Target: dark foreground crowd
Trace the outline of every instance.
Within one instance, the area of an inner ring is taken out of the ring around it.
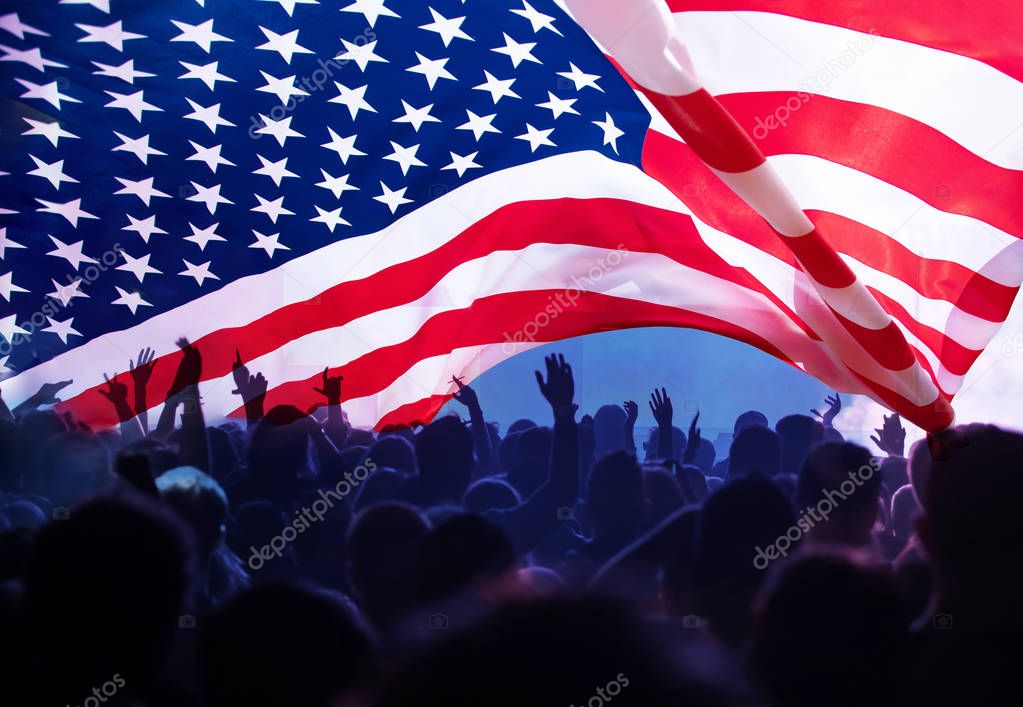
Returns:
[[[268,382],[236,360],[235,379],[248,423],[207,426],[198,392],[203,356],[183,340],[184,353],[161,418],[150,428],[145,401],[154,358],[145,351],[127,375],[110,379],[104,393],[123,421],[118,431],[95,431],[51,409],[62,384],[49,385],[13,411],[0,402],[0,704],[16,706],[176,705],[299,707],[658,706],[1018,705],[1023,558],[1023,436],[981,424],[954,428],[904,451],[905,432],[893,414],[876,433],[882,459],[843,439],[831,424],[841,404],[835,395],[824,414],[790,415],[773,424],[755,410],[738,416],[730,449],[717,453],[693,420],[686,433],[673,425],[672,402],[662,388],[648,402],[658,425],[640,451],[633,444],[637,403],[602,407],[590,417],[576,410],[572,370],[562,357],[550,357],[535,379],[552,412],[545,421],[520,420],[503,432],[487,421],[474,391],[454,380],[467,420],[446,416],[427,425],[372,433],[349,426],[342,411],[341,377],[322,376],[323,406],[309,414],[291,407],[262,408]]]

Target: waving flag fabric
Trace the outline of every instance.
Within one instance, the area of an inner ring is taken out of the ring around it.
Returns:
[[[345,376],[345,408],[353,423],[374,426],[430,419],[451,394],[451,375],[470,377],[532,345],[600,330],[659,325],[696,327],[746,341],[842,390],[866,393],[932,429],[948,423],[948,402],[1007,314],[1023,277],[1019,191],[1023,129],[1010,124],[1023,113],[1023,60],[1012,37],[1023,34],[1023,21],[1007,2],[912,2],[898,11],[879,1],[671,2],[671,34],[688,73],[718,99],[680,112],[657,96],[682,96],[626,75],[628,40],[589,34],[551,0],[354,0],[44,0],[3,4],[0,14],[0,172],[0,363],[5,397],[16,404],[46,380],[73,379],[62,408],[95,425],[117,422],[99,388],[144,345],[159,353],[150,399],[158,406],[178,363],[174,339],[185,334],[204,353],[202,396],[211,416],[239,411],[230,372],[236,352],[271,381],[267,404],[319,404],[315,380],[325,365]],[[715,163],[684,120],[696,125],[730,125],[766,163]],[[762,164],[778,189],[765,204],[741,174]],[[778,207],[811,222],[814,236],[786,232]]]

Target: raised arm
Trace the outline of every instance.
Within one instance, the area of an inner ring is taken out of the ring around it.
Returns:
[[[490,436],[476,392],[470,387],[462,383],[458,378],[453,376],[452,380],[458,389],[454,396],[455,400],[466,406],[469,413],[475,453],[476,453],[476,467],[474,471],[474,477],[486,476],[494,471],[493,461],[494,457]]]
[[[314,391],[325,397],[327,401],[327,420],[324,429],[327,436],[336,448],[341,449],[347,440],[349,432],[348,427],[344,421],[341,405],[343,375],[329,376],[329,368],[325,368],[322,377],[322,388],[314,388]]]
[[[46,383],[42,385],[38,391],[15,408],[12,414],[16,419],[43,406],[54,405],[62,401],[55,396],[62,390],[73,383],[73,380],[68,380],[55,383]]]
[[[673,410],[671,401],[663,386],[658,392],[656,388],[651,395],[651,399],[649,403],[651,411],[658,426],[657,441],[657,454],[659,459],[671,459],[673,455],[672,424]]]
[[[236,386],[232,393],[242,397],[246,413],[247,428],[251,429],[264,417],[264,403],[268,385],[266,380],[262,373],[251,375],[248,369],[242,361],[240,351],[236,350],[236,358],[232,366],[233,378]]]
[[[130,360],[129,364],[131,377],[134,384],[134,412],[145,436],[149,434],[148,402],[147,387],[155,367],[155,352],[148,347],[140,351],[137,360]]]
[[[635,424],[638,418],[638,404],[634,401],[624,401],[623,407],[626,413],[625,432],[625,450],[635,455],[636,451],[634,436],[634,432]]]
[[[104,373],[107,388],[98,391],[111,403],[120,422],[120,429],[123,443],[129,443],[140,439],[145,435],[128,400],[128,386],[122,382],[118,380],[120,374],[116,373],[111,379]]]

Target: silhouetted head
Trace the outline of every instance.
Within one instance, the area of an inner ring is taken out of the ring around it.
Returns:
[[[775,430],[779,437],[781,456],[781,470],[785,473],[794,474],[798,473],[811,450],[821,443],[824,430],[823,425],[817,420],[805,415],[794,414],[782,418],[776,423]]]
[[[685,448],[687,440],[686,436],[680,428],[672,426],[672,455],[670,459],[681,460],[683,452]],[[658,438],[659,432],[656,427],[650,430],[647,441],[644,444],[645,455],[644,459],[648,461],[660,459],[658,452]]]
[[[708,491],[707,479],[702,470],[693,465],[685,464],[677,467],[678,483],[684,494],[687,502],[698,503],[707,495]]]
[[[908,614],[891,575],[880,567],[867,565],[841,555],[811,554],[789,559],[767,585],[758,601],[758,619],[752,659],[757,677],[777,703],[792,707],[817,707],[825,702],[836,707],[904,704],[902,689],[909,656]]]
[[[795,525],[795,518],[790,504],[774,483],[760,475],[748,475],[732,479],[706,498],[700,513],[695,540],[694,583],[701,614],[710,619],[711,630],[721,639],[734,644],[742,643],[749,634],[750,609],[754,598],[766,576],[766,567],[758,567],[756,563],[758,549],[771,547]],[[785,552],[789,552],[795,543],[783,543]]]
[[[891,510],[891,525],[894,536],[904,544],[909,541],[914,531],[915,520],[921,514],[921,509],[911,486],[908,484],[898,489],[892,497]]]
[[[898,489],[910,483],[908,468],[908,460],[903,457],[897,457],[887,456],[881,462],[881,473],[882,479],[886,486],[891,489]]]
[[[378,468],[359,485],[355,497],[353,510],[357,512],[374,505],[398,499],[402,485],[408,478],[393,469],[387,468]]]
[[[421,482],[422,503],[459,502],[470,482],[474,462],[472,437],[470,432],[457,417],[447,416],[438,419],[420,430],[416,438],[415,450]]]
[[[412,444],[402,436],[391,435],[382,437],[372,444],[366,453],[367,457],[372,459],[379,468],[387,467],[406,474],[417,474],[416,453]]]
[[[430,603],[453,597],[476,586],[484,585],[509,573],[515,568],[515,554],[510,540],[498,526],[476,514],[462,514],[450,518],[436,526],[420,543],[417,562],[417,577],[418,597],[421,601]]]
[[[681,489],[671,472],[661,467],[651,467],[644,471],[644,483],[649,515],[648,522],[649,526],[655,526],[668,516],[683,506],[685,502]]]
[[[1023,475],[1019,472],[1023,455],[1023,434],[1006,431],[990,425],[972,424],[955,428],[942,435],[944,455],[930,462],[930,472],[922,504],[924,512],[918,523],[919,536],[934,564],[942,597],[953,611],[987,613],[996,624],[995,612],[1006,611],[1008,602],[1019,606],[1019,588],[1023,565]],[[1000,617],[1017,630],[1022,622],[1018,608],[1011,617]],[[968,620],[985,620],[978,615]]]
[[[536,427],[536,423],[529,419],[523,419],[519,419],[513,422],[509,427],[506,434],[509,435],[525,431],[531,428]]]
[[[807,509],[816,510],[824,519],[816,522],[808,536],[814,541],[856,547],[866,545],[871,539],[871,532],[877,517],[881,484],[880,466],[865,448],[851,443],[828,443],[815,448],[807,458],[800,472],[796,496],[797,504],[802,513]]]
[[[245,592],[202,622],[199,662],[202,688],[209,705],[235,704],[277,706],[289,704],[328,707],[352,691],[373,683],[377,669],[374,645],[350,608],[331,595],[301,587],[282,585],[264,585]]]
[[[709,474],[712,470],[716,459],[716,451],[713,443],[706,439],[701,438],[695,457],[692,464],[702,470],[705,475]]]
[[[645,498],[642,473],[635,457],[627,452],[620,451],[601,457],[594,466],[588,479],[586,506],[594,526],[595,538],[626,542],[635,536],[644,520]]]
[[[376,627],[384,627],[415,606],[416,560],[419,546],[428,533],[430,526],[424,517],[412,506],[396,503],[389,503],[367,508],[356,516],[349,530],[347,544],[350,584],[360,600],[360,605]]]
[[[768,428],[757,425],[752,425],[745,428],[735,436],[729,451],[728,472],[729,478],[750,474],[760,474],[771,477],[780,473],[780,444],[777,434]]]
[[[196,539],[196,548],[200,557],[206,556],[221,544],[226,533],[225,522],[228,510],[228,503],[226,495],[214,478],[193,467],[184,466],[167,472],[158,477],[155,482],[162,500],[177,513],[193,531]]]
[[[621,407],[616,405],[602,405],[593,416],[593,424],[595,448],[595,453],[598,458],[615,451],[624,450],[626,446],[625,425],[627,417],[625,410]]]
[[[463,499],[463,504],[468,511],[481,514],[489,510],[497,509],[501,510],[517,507],[521,502],[521,498],[513,486],[500,479],[494,478],[486,478],[475,482],[469,487]]]
[[[83,696],[118,672],[135,691],[145,694],[157,680],[179,622],[192,564],[188,533],[172,515],[142,497],[124,498],[98,498],[72,510],[69,518],[51,523],[39,534],[26,583],[26,617],[38,642],[35,653],[41,673],[36,685],[58,704],[79,703]]]
[[[295,499],[299,494],[299,481],[314,466],[310,430],[315,421],[296,407],[280,405],[273,408],[257,424],[252,434],[247,454],[249,492],[263,498],[280,499]]]
[[[517,461],[509,468],[507,476],[509,481],[522,497],[528,497],[547,481],[553,438],[553,431],[547,427],[533,427],[521,433],[517,441]]]
[[[733,435],[737,436],[744,428],[755,426],[764,427],[768,427],[768,421],[765,415],[758,411],[750,410],[739,415],[736,420],[733,427]]]

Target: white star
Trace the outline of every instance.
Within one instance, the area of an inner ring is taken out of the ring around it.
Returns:
[[[486,81],[482,84],[475,86],[473,90],[480,90],[489,92],[494,103],[496,105],[502,97],[520,98],[520,96],[511,89],[511,85],[515,82],[515,78],[504,80],[497,79],[488,71],[484,71]]]
[[[155,222],[156,216],[154,215],[144,219],[136,219],[130,214],[126,214],[129,220],[129,225],[122,228],[123,231],[133,231],[138,233],[144,242],[148,243],[150,236],[156,234],[160,234],[167,235],[166,231],[158,227]]]
[[[548,138],[554,129],[538,130],[531,125],[527,123],[526,128],[527,132],[515,138],[530,142],[531,152],[535,152],[539,147],[545,145],[554,147],[556,145]]]
[[[74,298],[89,298],[90,296],[79,289],[84,282],[80,276],[74,279],[69,280],[68,284],[63,286],[51,278],[51,282],[55,288],[54,292],[48,294],[47,297],[54,299],[60,302],[62,307],[66,307]]]
[[[113,108],[121,108],[127,110],[138,122],[142,123],[142,116],[144,111],[162,112],[164,110],[144,101],[144,91],[140,90],[139,92],[130,95],[120,94],[110,91],[104,91],[114,100],[104,106],[106,107]]]
[[[231,166],[236,166],[234,163],[221,156],[222,145],[215,145],[207,148],[193,141],[188,140],[195,153],[186,159],[190,161],[200,161],[205,163],[212,173],[216,174],[218,166],[222,165]]]
[[[76,23],[76,27],[87,33],[85,37],[78,39],[79,43],[93,43],[98,42],[107,44],[118,51],[123,51],[123,42],[130,40],[147,38],[143,35],[123,31],[121,20],[103,27]]]
[[[346,191],[351,190],[359,190],[359,188],[348,184],[349,175],[345,174],[338,177],[333,177],[325,170],[321,168],[321,172],[325,180],[317,184],[316,186],[326,189],[332,192],[336,199],[340,199],[342,194]],[[0,257],[2,257],[2,251],[0,251]]]
[[[375,23],[378,18],[382,16],[398,18],[401,17],[385,6],[385,0],[356,0],[352,4],[340,9],[343,12],[347,12],[360,13],[364,15],[371,28],[375,27]]]
[[[25,50],[20,50],[0,44],[0,48],[4,53],[0,60],[3,61],[21,62],[31,66],[41,72],[44,72],[46,67],[63,68],[67,68],[67,65],[43,58],[39,48],[33,48]]]
[[[7,235],[7,228],[5,227],[0,228],[0,260],[4,260],[6,249],[25,249],[25,246],[10,239]]]
[[[536,43],[518,43],[506,33],[502,33],[506,43],[504,47],[493,48],[492,51],[506,55],[512,60],[513,67],[517,68],[522,61],[528,61],[536,63],[542,63],[536,57],[532,55],[532,50],[536,45]]]
[[[253,194],[260,204],[250,210],[254,212],[266,214],[275,225],[280,216],[285,215],[293,215],[295,213],[283,207],[284,195],[272,201],[265,199],[257,194]]]
[[[548,95],[549,101],[537,104],[537,107],[546,108],[552,111],[553,117],[555,120],[563,114],[567,113],[579,115],[578,111],[573,108],[573,104],[579,99],[562,99],[554,95],[552,92],[548,91]]]
[[[136,276],[140,283],[144,281],[145,274],[162,274],[162,272],[150,266],[149,260],[152,254],[148,253],[138,258],[131,256],[125,251],[121,249],[120,254],[125,260],[124,264],[117,266],[116,270],[121,270],[131,272]]]
[[[260,29],[268,40],[265,44],[255,47],[258,49],[278,52],[289,66],[294,54],[313,54],[311,50],[301,46],[297,42],[297,37],[300,30],[294,30],[286,34],[281,35],[261,26]]]
[[[183,61],[178,62],[189,71],[177,78],[182,79],[197,79],[202,81],[211,91],[215,91],[215,85],[217,81],[228,82],[236,82],[236,80],[218,72],[219,61],[215,61],[203,66],[191,64]]]
[[[314,206],[319,215],[315,218],[309,220],[312,222],[324,223],[332,234],[338,225],[350,226],[350,223],[340,216],[342,207],[339,207],[333,211],[327,211],[315,205]]]
[[[191,25],[175,20],[170,20],[182,33],[170,40],[173,42],[193,42],[209,55],[213,42],[233,42],[234,40],[214,32],[213,27],[214,20],[210,19],[200,25]]]
[[[49,103],[60,110],[62,100],[72,103],[81,103],[81,101],[68,95],[61,93],[58,82],[54,81],[48,84],[41,85],[18,78],[14,79],[23,86],[27,91],[21,95],[21,98],[31,98],[43,100]]]
[[[365,72],[370,62],[388,63],[388,60],[376,54],[375,49],[378,40],[374,40],[361,45],[342,39],[346,51],[334,58],[346,61],[354,61],[361,71]]]
[[[382,194],[373,198],[378,201],[387,205],[391,212],[395,213],[400,206],[407,203],[411,203],[411,200],[404,197],[407,187],[403,187],[394,191],[390,190],[385,183],[381,181]]]
[[[13,272],[9,272],[0,276],[0,295],[8,302],[10,302],[11,294],[20,292],[24,293],[29,291],[13,283],[12,279],[13,275]]]
[[[270,235],[266,235],[254,230],[252,231],[256,238],[256,242],[247,246],[250,248],[256,248],[263,249],[272,260],[276,250],[290,250],[290,248],[278,242],[281,233],[275,233]]]
[[[295,6],[299,4],[319,4],[318,0],[261,0],[265,2],[278,2],[288,15],[289,17],[293,16]]]
[[[50,234],[49,238],[56,247],[46,255],[63,258],[77,271],[82,263],[97,263],[98,261],[91,257],[84,255],[82,251],[84,241],[68,244],[61,241]]]
[[[492,126],[492,122],[497,113],[486,116],[479,116],[470,110],[467,110],[468,121],[462,125],[456,127],[456,129],[472,130],[477,142],[481,139],[482,135],[489,132],[496,133],[500,133],[500,130]]]
[[[205,229],[200,229],[190,223],[188,224],[192,231],[192,235],[184,237],[184,240],[196,243],[202,252],[210,241],[225,241],[227,240],[215,232],[220,223],[215,223]]]
[[[101,70],[95,71],[94,75],[106,76],[120,79],[128,83],[133,85],[135,79],[140,78],[154,77],[156,74],[139,71],[134,70],[134,60],[130,59],[119,66],[107,65],[94,61],[92,63]]]
[[[206,279],[220,280],[221,279],[209,270],[212,261],[208,261],[200,264],[195,264],[183,259],[183,262],[186,267],[185,271],[178,273],[181,276],[187,276],[192,277],[196,280],[197,284],[201,287]]]
[[[210,214],[215,214],[218,204],[232,204],[235,203],[220,195],[221,185],[218,184],[211,187],[207,188],[193,181],[191,185],[196,190],[196,194],[188,197],[188,201],[203,203],[207,206]]]
[[[368,88],[368,84],[358,88],[351,89],[338,82],[334,82],[339,92],[339,95],[329,100],[329,102],[342,104],[347,107],[353,120],[355,119],[360,109],[370,112],[378,112],[365,99],[365,94]]]
[[[282,179],[289,177],[296,178],[300,176],[288,170],[286,166],[289,157],[285,157],[277,162],[272,162],[261,155],[257,155],[263,166],[259,169],[254,171],[253,174],[267,176],[273,180],[276,186],[280,186]]]
[[[423,123],[428,122],[442,122],[438,119],[430,114],[434,104],[430,104],[418,109],[414,108],[402,99],[402,103],[406,114],[393,120],[396,123],[407,123],[411,124],[415,132],[418,132]]]
[[[449,59],[445,58],[433,60],[428,59],[418,52],[415,53],[420,63],[405,70],[415,73],[419,73],[427,79],[429,89],[432,90],[439,79],[442,78],[450,80],[456,80],[454,76],[446,70],[445,66]]]
[[[594,74],[588,74],[581,71],[575,64],[570,62],[570,70],[566,72],[558,72],[557,75],[570,80],[574,83],[576,91],[580,91],[586,87],[591,87],[601,92],[604,92],[602,88],[597,85],[596,81],[602,78],[598,75]]]
[[[539,12],[532,7],[529,3],[524,1],[522,10],[511,10],[511,12],[527,19],[531,23],[534,33],[538,33],[542,29],[547,29],[560,36],[563,36],[561,32],[553,26],[554,17]]]
[[[603,132],[603,146],[611,145],[615,153],[618,154],[617,139],[626,133],[616,126],[611,115],[606,111],[604,121],[592,121],[593,124],[601,128]]]
[[[275,121],[267,116],[260,114],[264,126],[255,132],[261,135],[265,134],[273,136],[278,142],[281,147],[283,147],[288,137],[305,137],[304,135],[294,130],[290,127],[293,116],[288,116],[279,121]]]
[[[63,171],[64,160],[60,160],[50,164],[48,164],[41,160],[30,154],[29,156],[35,163],[37,168],[27,175],[41,177],[47,179],[58,191],[62,182],[78,183],[78,180],[66,175]]]
[[[118,177],[114,178],[121,183],[123,187],[120,191],[113,193],[116,195],[136,195],[146,206],[150,206],[150,202],[153,197],[166,198],[170,198],[170,195],[154,188],[154,178],[150,177],[142,180],[134,181]]]
[[[118,299],[112,301],[112,304],[118,304],[127,306],[134,315],[139,307],[144,306],[153,306],[144,300],[138,292],[129,293],[119,287],[114,286],[119,295]]]
[[[12,314],[4,318],[0,319],[0,336],[10,343],[13,343],[15,335],[23,335],[30,336],[30,333],[16,324],[17,314]]]
[[[73,326],[74,316],[62,322],[58,321],[51,317],[47,317],[50,326],[41,330],[47,332],[55,334],[60,338],[63,344],[67,344],[68,337],[73,336],[82,336]]]
[[[220,117],[219,113],[221,105],[220,102],[209,107],[203,107],[190,99],[186,98],[193,110],[193,112],[184,116],[185,118],[199,121],[204,123],[214,135],[218,126],[235,127],[235,124]]]
[[[331,137],[331,141],[322,145],[323,148],[337,152],[343,164],[347,164],[349,157],[356,156],[364,156],[367,154],[354,147],[357,135],[353,135],[345,138],[340,137],[333,129],[327,128]]]
[[[295,75],[279,79],[265,72],[259,71],[268,84],[256,90],[277,95],[282,105],[287,105],[291,96],[309,96],[308,92],[294,86],[297,76]]]
[[[58,142],[61,137],[74,139],[78,139],[78,136],[63,129],[57,121],[49,122],[37,121],[26,117],[24,119],[31,127],[21,135],[38,135],[46,138],[54,147],[58,147]]]
[[[66,4],[79,5],[86,4],[91,5],[103,12],[109,14],[110,10],[110,0],[60,0],[60,4]]]
[[[10,13],[0,17],[0,28],[12,34],[20,39],[24,39],[26,34],[30,34],[42,36],[51,36],[46,32],[35,28],[29,25],[22,23],[17,13]]]
[[[384,159],[390,160],[398,163],[402,171],[403,175],[407,175],[409,169],[414,166],[426,166],[426,164],[417,158],[416,154],[420,146],[417,144],[406,148],[392,141],[390,142],[393,152],[389,155],[385,156]]]
[[[56,214],[62,216],[71,223],[73,227],[77,228],[79,219],[98,219],[98,217],[81,209],[81,205],[82,199],[77,199],[62,203],[58,202],[50,202],[37,198],[36,200],[44,206],[38,210],[39,212]]]
[[[454,38],[459,38],[470,41],[475,41],[460,28],[466,17],[450,18],[446,18],[431,7],[430,11],[433,17],[433,22],[419,27],[420,29],[435,32],[440,36],[445,47],[447,47]]]
[[[458,155],[454,152],[450,152],[452,160],[451,164],[441,168],[445,170],[450,169],[457,171],[459,177],[462,177],[467,170],[473,168],[479,168],[483,167],[475,162],[475,158],[478,154],[478,151],[465,156]]]
[[[148,156],[152,155],[165,157],[166,153],[150,147],[149,143],[150,135],[148,134],[136,139],[131,139],[115,131],[114,134],[122,141],[121,145],[113,148],[113,151],[123,151],[133,153],[144,165],[148,163]]]

